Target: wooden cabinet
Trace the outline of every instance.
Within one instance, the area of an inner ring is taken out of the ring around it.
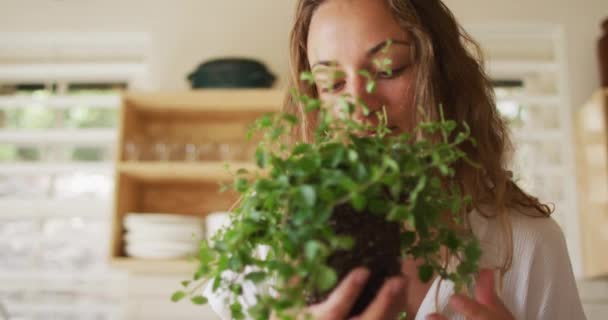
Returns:
[[[121,117],[116,167],[115,203],[112,228],[111,263],[116,266],[123,267],[135,272],[183,273],[193,271],[196,263],[185,260],[152,260],[127,257],[124,248],[123,216],[131,212],[171,213],[203,217],[211,211],[227,211],[236,200],[235,193],[219,193],[220,181],[231,181],[232,177],[226,166],[233,171],[243,167],[251,167],[251,151],[255,146],[255,141],[247,142],[246,135],[249,125],[258,117],[265,113],[280,110],[284,96],[284,92],[277,90],[198,90],[184,93],[126,93],[122,98]],[[145,153],[160,140],[168,146],[175,140],[183,144],[239,146],[239,156],[233,155],[227,159],[216,154],[186,158],[169,156],[155,159]],[[138,148],[137,157],[133,156],[133,148]]]
[[[608,255],[605,251],[608,247],[608,101],[608,89],[597,91],[582,108],[578,110],[575,118],[576,138],[577,178],[579,197],[579,207],[581,226],[581,240],[583,256],[583,271],[585,277],[608,276]]]

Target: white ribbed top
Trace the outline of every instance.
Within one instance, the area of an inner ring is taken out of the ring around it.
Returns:
[[[550,218],[536,218],[513,212],[510,216],[513,233],[513,259],[511,268],[504,277],[500,294],[505,304],[517,320],[586,320],[581,304],[563,234],[556,222]],[[473,232],[480,240],[483,252],[481,263],[484,267],[500,265],[503,255],[502,229],[498,220],[485,218],[474,212],[470,214]],[[425,316],[439,310],[451,320],[465,319],[452,313],[447,306],[449,298],[453,293],[453,283],[443,280],[439,289],[437,307],[435,303],[435,296],[439,283],[437,278],[423,300],[415,319],[424,320]],[[229,306],[226,302],[226,295],[213,293],[208,285],[204,293],[215,312],[224,320],[230,319]],[[244,296],[241,302],[245,308],[255,303],[255,294],[264,288],[256,287],[251,283],[243,282]]]
[[[513,248],[512,266],[503,279],[500,295],[504,303],[518,320],[581,320],[585,319],[563,234],[560,228],[552,218],[535,218],[512,211],[510,218],[512,224]],[[504,255],[500,252],[504,249],[502,237],[503,232],[498,220],[485,218],[474,212],[470,217],[474,233],[480,240],[483,252],[481,263],[482,267],[488,267],[500,265]],[[453,293],[453,284],[448,281],[443,281],[439,290],[437,309],[452,320],[464,320],[464,317],[452,313],[447,306],[449,298]],[[439,282],[437,278],[420,306],[416,320],[424,320],[425,316],[436,311],[435,294]]]

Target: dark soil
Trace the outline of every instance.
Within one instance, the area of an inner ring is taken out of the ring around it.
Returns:
[[[376,215],[369,212],[358,212],[348,205],[342,205],[335,208],[330,223],[338,235],[347,235],[353,237],[355,243],[353,249],[349,251],[339,251],[329,257],[328,264],[337,271],[339,282],[351,271],[357,267],[366,266],[371,272],[365,287],[350,312],[349,317],[359,315],[371,303],[386,280],[401,273],[399,235],[400,227],[399,223],[386,221],[385,217]],[[317,293],[310,295],[308,300],[309,304],[315,304],[324,301],[332,291],[324,294]]]

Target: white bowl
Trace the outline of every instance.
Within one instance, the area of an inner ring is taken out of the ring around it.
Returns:
[[[141,258],[161,259],[182,258],[192,256],[196,254],[199,247],[197,243],[177,242],[144,242],[142,243],[127,243],[125,250],[127,255],[132,257]]]
[[[200,242],[204,237],[204,233],[202,229],[195,232],[184,232],[183,230],[171,228],[164,228],[151,229],[137,228],[134,230],[127,231],[124,236],[125,242],[130,243],[136,241],[171,241]]]
[[[124,216],[123,221],[124,223],[133,224],[166,224],[187,225],[191,225],[204,224],[204,218],[195,216],[187,215],[176,214],[158,213],[129,213]]]

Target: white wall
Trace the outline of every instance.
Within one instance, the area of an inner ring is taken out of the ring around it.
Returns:
[[[443,0],[464,25],[489,22],[510,23],[518,22],[527,23],[549,23],[562,25],[565,33],[567,48],[567,56],[571,101],[571,105],[576,108],[582,105],[599,85],[599,73],[597,65],[596,43],[601,33],[600,24],[603,18],[608,18],[608,1],[604,0],[512,0],[508,1],[488,0]]]
[[[154,45],[150,50],[149,62],[151,66],[150,82],[151,86],[165,89],[185,89],[188,85],[184,77],[202,61],[212,57],[229,55],[236,56],[251,56],[262,60],[276,73],[287,70],[287,53],[286,46],[293,1],[276,0],[15,0],[0,0],[0,32],[54,31],[69,32],[77,31],[106,32],[132,31],[150,33]]]
[[[0,31],[141,31],[150,33],[154,42],[149,61],[151,65],[150,83],[152,87],[168,89],[184,89],[188,87],[183,77],[199,63],[208,58],[226,55],[251,56],[259,59],[268,64],[273,71],[282,76],[287,72],[287,38],[296,0],[32,0],[0,0]],[[571,105],[580,106],[598,85],[596,50],[596,41],[600,33],[599,25],[601,18],[608,16],[608,1],[604,0],[444,0],[464,25],[493,22],[510,23],[517,22],[532,23],[545,22],[564,25],[568,48],[568,58],[572,101]]]

